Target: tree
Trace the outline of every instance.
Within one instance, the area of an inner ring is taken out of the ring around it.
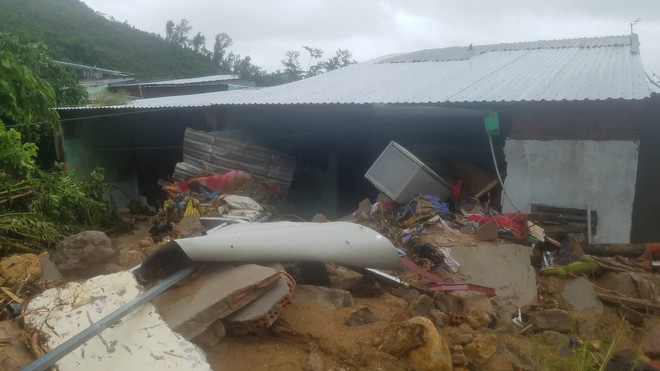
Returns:
[[[318,59],[322,57],[323,53],[322,49],[306,46],[301,47],[308,52],[309,56],[306,71],[306,77],[316,75],[320,72],[317,64],[310,67],[312,59]]]
[[[299,59],[301,52],[293,50],[289,50],[285,52],[285,59],[281,60],[281,62],[285,68],[285,72],[287,72],[290,80],[295,81],[300,80],[303,76],[303,72],[300,65]]]
[[[206,40],[205,36],[202,35],[199,31],[192,40],[191,45],[194,51],[200,53],[204,54],[204,51],[206,51],[205,44]]]
[[[325,72],[338,69],[356,63],[356,61],[352,58],[352,54],[349,50],[345,49],[337,49],[335,56],[332,57],[325,61],[320,63],[321,67]]]
[[[192,27],[186,19],[181,19],[179,24],[175,24],[171,19],[166,22],[166,41],[170,42],[171,44],[179,46],[183,48],[188,48],[191,42],[188,38],[188,35]]]
[[[229,35],[225,33],[220,33],[216,35],[213,49],[212,60],[219,68],[220,72],[226,73],[231,71],[233,65],[233,61],[230,61],[229,55],[228,48],[233,45],[233,41]]]

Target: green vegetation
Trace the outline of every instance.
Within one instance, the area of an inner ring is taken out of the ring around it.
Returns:
[[[116,213],[111,204],[103,199],[106,192],[102,170],[96,169],[87,181],[78,181],[72,173],[63,169],[61,165],[56,165],[52,171],[45,171],[36,161],[38,149],[36,144],[25,139],[30,136],[37,139],[48,138],[48,128],[58,140],[61,130],[57,113],[52,108],[56,103],[56,90],[30,66],[44,66],[41,72],[48,76],[48,55],[32,52],[41,47],[36,44],[29,44],[12,52],[5,50],[0,51],[0,136],[0,255],[22,251],[36,252],[50,248],[66,235],[89,228],[111,229],[121,225]]]
[[[26,41],[46,43],[55,59],[133,73],[141,77],[193,77],[213,74],[217,72],[217,68],[209,58],[188,48],[182,48],[166,41],[157,35],[138,30],[128,24],[105,18],[78,0],[50,0],[46,1],[28,0],[0,0],[0,31],[8,32]]]

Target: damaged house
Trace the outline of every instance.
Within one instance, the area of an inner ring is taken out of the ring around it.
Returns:
[[[157,180],[170,176],[183,157],[183,136],[188,127],[294,156],[295,171],[287,199],[304,218],[321,211],[333,219],[353,210],[363,197],[375,198],[377,192],[363,175],[391,140],[403,145],[447,181],[468,178],[473,168],[483,169],[494,180],[496,161],[503,176],[506,193],[501,199],[503,211],[541,212],[572,216],[583,223],[590,219],[593,242],[657,241],[658,222],[652,213],[660,204],[652,185],[659,183],[660,171],[652,165],[660,149],[652,144],[659,139],[657,99],[652,93],[641,59],[637,35],[632,35],[432,49],[383,57],[292,83],[259,90],[238,90],[137,100],[121,106],[61,108],[66,163],[85,174],[96,166],[104,166],[109,181],[116,187],[115,200],[120,204],[142,195],[153,202],[163,195]],[[497,113],[500,127],[486,132],[483,118]]]

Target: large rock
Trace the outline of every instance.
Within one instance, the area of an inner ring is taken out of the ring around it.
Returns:
[[[0,275],[5,281],[4,286],[13,286],[20,283],[31,282],[39,278],[40,278],[42,272],[39,257],[34,254],[21,254],[19,255],[13,255],[5,258],[0,261]]]
[[[598,299],[595,291],[593,287],[587,279],[583,277],[579,277],[565,285],[565,287],[561,295],[570,305],[579,310],[586,309],[590,309],[600,314],[603,313],[604,309],[602,302]]]
[[[422,317],[416,317],[404,322],[393,325],[384,329],[382,336],[383,341],[380,346],[379,349],[384,351],[397,357],[407,356],[413,369],[418,371],[445,370],[452,370],[452,360],[448,345],[444,338],[439,334],[434,325],[429,319]]]
[[[79,271],[92,272],[95,268],[112,261],[118,256],[118,251],[113,245],[111,240],[105,233],[98,231],[87,231],[68,237],[62,241],[51,255],[52,260],[60,271],[65,272]]]
[[[570,332],[572,327],[571,318],[568,312],[560,309],[547,309],[534,313],[532,316],[532,322],[538,331],[544,331],[548,330],[566,333]]]
[[[431,318],[431,310],[436,310],[434,302],[432,298],[426,295],[420,295],[413,299],[410,303],[407,310],[409,316],[412,317],[422,316],[423,317]]]
[[[494,354],[497,349],[497,338],[495,334],[491,333],[478,333],[471,342],[464,347],[465,354],[468,358],[480,364],[484,363]]]

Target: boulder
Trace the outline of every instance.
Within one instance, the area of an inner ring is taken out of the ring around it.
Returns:
[[[479,308],[475,307],[476,308],[470,308],[467,312],[465,318],[465,322],[471,327],[476,330],[482,328],[489,327],[493,321],[493,317],[488,313],[484,311]]]
[[[421,294],[416,290],[411,288],[397,287],[390,291],[391,294],[398,297],[403,299],[409,303],[411,302]]]
[[[64,272],[81,271],[93,271],[94,267],[98,267],[114,260],[118,256],[118,251],[113,245],[111,240],[105,233],[98,231],[86,231],[69,237],[62,241],[51,255],[52,260],[60,271]]]
[[[431,311],[436,309],[434,302],[432,298],[426,295],[419,295],[411,301],[408,307],[407,311],[410,317],[415,317],[420,316],[424,317],[431,318]]]
[[[497,338],[495,334],[491,333],[478,333],[471,342],[464,347],[466,356],[477,363],[482,364],[486,362],[494,354],[497,349]]]
[[[410,362],[413,369],[420,371],[441,370],[452,370],[452,360],[448,345],[444,338],[440,335],[433,324],[429,319],[422,317],[416,317],[407,321],[393,325],[384,329],[382,336],[384,340],[379,349],[398,357],[406,356]]]
[[[20,283],[31,282],[39,278],[40,278],[42,272],[39,257],[34,254],[21,254],[19,255],[13,255],[5,258],[0,261],[0,276],[5,280],[4,286],[13,286]]]

